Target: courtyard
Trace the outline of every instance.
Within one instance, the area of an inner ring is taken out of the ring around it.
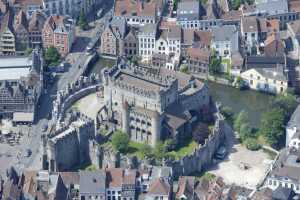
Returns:
[[[104,104],[103,97],[102,99],[99,95],[99,93],[95,93],[91,94],[82,98],[75,103],[72,107],[73,108],[76,110],[93,119],[95,119],[99,110],[104,106]]]

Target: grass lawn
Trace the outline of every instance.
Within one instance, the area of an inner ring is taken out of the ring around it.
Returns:
[[[179,159],[185,156],[192,154],[198,146],[198,143],[191,139],[184,142],[183,143],[180,147],[179,147],[173,151],[169,152],[168,154],[172,155],[173,156],[177,159]]]

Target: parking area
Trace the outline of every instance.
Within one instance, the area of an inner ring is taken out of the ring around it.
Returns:
[[[251,151],[247,149],[243,146],[237,143],[231,150],[231,152],[225,160],[219,163],[209,171],[209,172],[219,176],[223,177],[225,182],[229,184],[235,184],[243,186],[254,189],[257,184],[263,179],[265,174],[269,168],[271,162],[272,161],[268,159],[268,155],[262,151]]]
[[[213,166],[208,172],[224,178],[225,183],[230,184],[234,184],[242,186],[253,189],[262,181],[272,162],[273,161],[269,159],[269,155],[261,150],[257,151],[252,151],[248,150],[245,146],[243,146],[238,142],[234,136],[230,135],[226,138],[227,143],[226,146],[228,153],[224,160],[218,161],[218,163]]]

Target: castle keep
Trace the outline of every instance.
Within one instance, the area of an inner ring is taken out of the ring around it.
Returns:
[[[109,121],[115,123],[117,127],[130,136],[131,140],[139,142],[144,142],[153,146],[160,140],[172,137],[178,140],[182,135],[191,133],[191,124],[196,121],[202,109],[209,104],[209,98],[208,89],[205,84],[191,76],[183,73],[160,68],[161,69],[150,70],[144,67],[139,67],[120,62],[117,66],[110,69],[103,70],[104,99],[107,109],[102,109],[102,116],[107,116]]]

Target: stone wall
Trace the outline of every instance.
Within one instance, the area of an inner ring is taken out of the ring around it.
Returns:
[[[64,119],[66,110],[72,106],[72,104],[73,104],[81,98],[97,91],[101,86],[99,77],[95,75],[90,76],[92,77],[82,77],[74,83],[69,85],[68,86],[65,90],[61,91],[58,92],[57,97],[53,104],[52,116],[52,120],[58,124],[59,125],[63,120]]]
[[[91,143],[95,138],[95,125],[94,120],[87,117],[79,113],[75,113],[76,116],[72,116],[65,121],[62,127],[52,132],[47,136],[46,140],[43,144],[44,150],[44,163],[47,163],[45,168],[51,171],[61,171],[70,170],[76,166],[91,163],[90,161],[97,162],[96,156],[97,152],[94,147]]]
[[[206,169],[212,162],[214,155],[216,151],[219,147],[222,142],[225,138],[225,131],[224,126],[226,122],[224,121],[223,117],[219,114],[216,115],[216,120],[215,127],[212,134],[206,140],[204,145],[199,145],[199,148],[195,150],[195,151],[192,155],[186,156],[179,160],[173,161],[165,161],[164,165],[167,166],[172,167],[173,171],[173,176],[177,178],[178,177],[182,175],[189,175],[196,172],[200,172]]]
[[[225,139],[226,135],[226,123],[222,115],[217,112],[216,117],[215,127],[212,134],[206,140],[204,145],[199,145],[199,148],[192,154],[184,157],[179,160],[174,160],[164,161],[163,164],[165,166],[172,167],[173,173],[174,178],[178,178],[180,176],[185,175],[189,175],[193,173],[198,173],[208,168],[212,163],[214,155],[217,150],[222,143]],[[133,157],[121,154],[117,154],[110,150],[109,149],[105,150],[103,148],[101,159],[103,164],[99,166],[103,168],[107,167],[111,167],[136,168],[142,165],[150,165],[152,161],[148,160],[138,160],[135,156]]]

